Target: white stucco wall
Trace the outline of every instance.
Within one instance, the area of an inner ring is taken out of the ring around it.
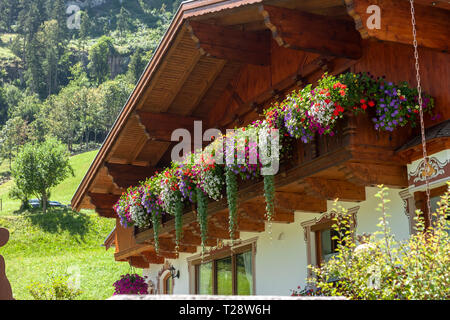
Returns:
[[[256,295],[290,295],[290,289],[296,289],[298,285],[305,286],[307,274],[307,246],[304,236],[304,230],[300,223],[322,216],[319,214],[313,213],[295,212],[295,222],[290,224],[272,223],[272,235],[269,234],[269,228],[266,222],[266,231],[258,233],[241,232],[241,239],[244,240],[257,237],[255,263]],[[371,187],[366,187],[366,201],[360,202],[340,202],[346,208],[360,207],[357,214],[357,234],[376,232],[381,213],[375,209],[380,199],[373,197],[379,189]],[[403,201],[399,195],[400,189],[389,189],[389,197],[388,212],[391,216],[388,221],[393,232],[398,240],[406,240],[409,236],[409,222],[404,210]],[[187,258],[196,254],[183,254],[177,259],[169,259],[170,263],[180,272],[180,278],[174,280],[174,294],[189,294],[189,279]],[[158,274],[162,269],[164,265],[151,265],[149,269],[145,269],[143,273],[158,287]],[[328,211],[333,210],[333,202],[328,201]],[[313,247],[312,254],[312,261],[315,261]],[[196,253],[200,253],[200,247]]]

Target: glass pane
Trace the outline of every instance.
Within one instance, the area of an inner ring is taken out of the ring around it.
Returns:
[[[213,294],[212,289],[212,262],[201,264],[197,267],[197,276],[198,294],[206,294],[210,295]]]
[[[232,295],[232,260],[231,256],[226,258],[222,259],[216,261],[217,283],[217,295]]]
[[[169,276],[166,280],[166,288],[167,292],[165,293],[169,294],[173,294],[173,288],[172,286],[173,282],[171,277]]]
[[[336,252],[336,240],[332,240],[332,238],[336,235],[335,232],[330,229],[326,229],[326,230],[321,231],[321,244],[322,254],[322,258],[326,263]]]
[[[249,251],[244,253],[236,255],[237,280],[237,295],[253,295],[253,288],[252,265],[252,253],[253,252]]]

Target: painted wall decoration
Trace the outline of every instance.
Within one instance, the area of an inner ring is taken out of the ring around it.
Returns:
[[[426,178],[427,176],[430,182],[434,182],[450,176],[450,160],[448,157],[448,151],[443,151],[429,157],[429,162],[427,167],[424,160],[425,159],[418,160],[413,163],[408,169],[408,180],[410,187],[418,187],[426,184]]]

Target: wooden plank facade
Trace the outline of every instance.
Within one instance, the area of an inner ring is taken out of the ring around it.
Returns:
[[[275,101],[282,99],[286,93],[317,81],[323,73],[338,74],[346,71],[369,72],[375,76],[383,76],[394,82],[407,81],[414,87],[416,80],[411,33],[410,17],[403,14],[409,7],[409,1],[379,0],[267,0],[200,0],[182,4],[163,39],[72,200],[72,206],[76,211],[82,208],[95,209],[99,215],[117,220],[115,232],[115,258],[141,268],[163,263],[165,259],[176,259],[173,220],[165,220],[160,231],[160,252],[154,252],[152,230],[137,231],[121,227],[112,207],[124,190],[170,164],[171,149],[174,144],[169,138],[175,128],[185,128],[193,132],[193,120],[202,120],[204,128],[226,129],[245,125],[261,117],[261,111]],[[294,212],[327,212],[327,200],[338,198],[344,201],[361,202],[366,200],[365,188],[381,184],[396,188],[408,188],[408,164],[418,159],[412,151],[416,146],[397,152],[401,147],[421,132],[406,126],[391,133],[375,131],[368,115],[346,116],[339,124],[338,134],[332,137],[321,137],[308,144],[296,143],[292,161],[284,165],[275,179],[277,193],[275,222],[290,224],[294,222]],[[420,0],[416,5],[420,66],[423,90],[434,97],[439,120],[425,119],[426,128],[450,120],[450,57],[448,53],[450,9],[445,1]],[[261,181],[240,186],[238,232],[252,232],[256,234],[265,231],[263,189]],[[226,200],[209,203],[209,246],[229,238]],[[195,253],[201,242],[194,211],[187,210],[184,216],[184,234],[179,253]],[[365,22],[368,18],[365,8],[371,4],[379,5],[382,9],[380,30],[367,29]],[[436,153],[449,148],[448,137],[441,137],[432,152]]]

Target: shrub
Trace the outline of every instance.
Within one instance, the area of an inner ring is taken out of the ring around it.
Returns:
[[[321,295],[330,296],[345,296],[351,299],[450,299],[450,238],[448,232],[448,222],[444,217],[450,213],[449,204],[449,191],[442,197],[437,212],[432,214],[432,227],[425,228],[424,218],[419,210],[416,211],[416,232],[406,241],[400,242],[395,240],[389,227],[387,210],[387,188],[380,186],[381,190],[376,195],[380,200],[377,210],[381,212],[380,222],[377,226],[381,229],[374,234],[356,238],[350,230],[351,218],[345,209],[340,206],[333,227],[339,235],[334,238],[338,243],[337,254],[321,267],[310,267],[315,277],[308,279],[308,285],[314,287]]]
[[[36,300],[74,300],[83,293],[70,282],[70,278],[67,274],[57,275],[54,273],[48,274],[48,281],[44,283],[36,281],[31,284],[27,288],[32,296]]]

